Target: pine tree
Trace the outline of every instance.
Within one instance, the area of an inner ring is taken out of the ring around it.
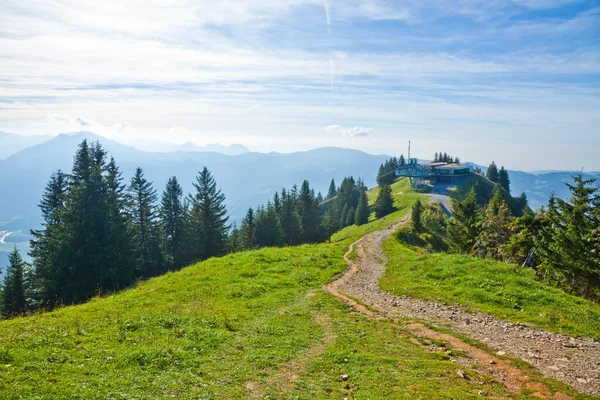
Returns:
[[[498,182],[503,189],[507,191],[506,192],[510,193],[510,182],[507,170],[505,170],[504,166],[502,166],[498,174]]]
[[[284,234],[279,217],[273,205],[269,204],[266,208],[261,210],[258,214],[256,220],[256,231],[255,236],[257,245],[260,247],[267,247],[280,246],[283,242],[284,238]]]
[[[496,162],[492,162],[488,168],[487,172],[486,173],[486,177],[492,182],[497,183],[499,180],[499,175],[497,167],[495,163]]]
[[[314,195],[314,193],[311,189],[308,181],[304,180],[301,186],[299,197],[299,211],[302,219],[303,235],[303,243],[314,243],[321,240],[320,223],[320,212],[319,205]]]
[[[389,185],[384,185],[381,189],[376,200],[375,205],[375,210],[377,218],[380,218],[390,213],[394,210],[393,200],[391,188]]]
[[[241,235],[240,229],[238,229],[237,224],[234,222],[228,234],[226,242],[226,253],[233,253],[238,251],[243,250]]]
[[[43,219],[43,229],[31,231],[32,238],[30,244],[33,261],[37,301],[42,305],[50,305],[56,302],[58,295],[57,283],[58,249],[66,233],[64,229],[63,218],[68,185],[66,175],[59,170],[52,174],[44,192],[39,206],[41,210]]]
[[[476,239],[473,249],[475,254],[481,257],[499,260],[504,260],[505,249],[512,234],[511,228],[512,224],[512,218],[509,209],[503,199],[499,186],[497,186],[494,195],[480,216],[479,224],[479,234]]]
[[[346,215],[345,226],[350,226],[354,224],[355,222],[355,209],[352,207],[350,207],[347,212]]]
[[[183,191],[176,177],[172,176],[167,182],[165,189],[162,194],[161,202],[160,215],[161,229],[163,237],[164,249],[167,257],[166,261],[169,266],[177,268],[182,266],[182,260],[184,220],[183,197]]]
[[[148,277],[156,275],[163,272],[164,263],[160,246],[159,236],[158,215],[156,206],[157,196],[156,190],[152,188],[152,183],[146,180],[143,170],[139,166],[131,180],[129,188],[129,214],[131,218],[135,248],[136,260],[136,269],[141,276]]]
[[[327,236],[330,236],[337,231],[340,227],[340,221],[341,217],[340,216],[339,202],[337,199],[328,203],[327,212],[326,210],[325,216],[322,223],[324,230],[327,234]]]
[[[400,155],[399,160],[399,166],[404,166],[406,163],[405,159],[403,155]]]
[[[242,222],[240,233],[240,240],[241,248],[245,250],[252,249],[256,246],[255,230],[256,228],[256,216],[254,210],[251,208],[249,208]],[[272,207],[277,213],[275,206]]]
[[[111,158],[106,168],[106,199],[108,231],[105,272],[103,272],[101,282],[101,287],[108,290],[121,289],[130,285],[135,282],[135,263],[134,244],[132,238],[128,217],[126,212],[127,200],[125,195],[126,191],[126,186],[122,183],[123,179],[114,159],[115,158]]]
[[[25,280],[26,268],[26,264],[15,247],[9,256],[9,264],[6,270],[2,285],[2,290],[3,294],[1,311],[4,316],[10,317],[24,313],[26,310],[26,284]]]
[[[552,196],[542,220],[543,226],[538,237],[534,238],[536,253],[539,257],[544,268],[543,272],[546,278],[556,282],[587,297],[596,299],[600,298],[600,259],[597,248],[597,234],[600,224],[598,205],[598,195],[599,189],[593,185],[595,180],[585,180],[581,174],[574,176],[574,184],[567,184],[572,195],[568,202]]]
[[[289,194],[284,190],[282,190],[282,209],[280,221],[284,234],[284,243],[287,245],[296,245],[301,243],[303,234],[302,220],[297,208],[295,191],[293,189]]]
[[[479,232],[478,221],[479,209],[477,204],[475,188],[471,188],[468,194],[464,200],[456,204],[451,217],[448,221],[447,234],[450,244],[451,249],[456,252],[465,253],[470,253],[472,250]]]
[[[421,220],[423,209],[423,205],[420,200],[417,200],[414,204],[411,211],[411,223],[414,230],[419,233],[423,232],[423,228],[422,219]]]
[[[439,157],[437,151],[434,156],[434,162],[438,162]]]
[[[282,208],[281,203],[281,199],[278,192],[275,192],[274,196],[273,197],[273,205],[278,215],[281,215]]]
[[[110,218],[107,182],[103,174],[106,170],[106,153],[97,142],[89,145],[85,139],[80,145],[75,156],[64,215],[64,237],[60,242],[60,247],[54,260],[55,264],[59,300],[67,304],[81,302],[99,292],[110,288],[103,286],[105,276],[110,268],[111,258]]]
[[[361,193],[358,204],[356,209],[354,221],[356,225],[362,225],[367,223],[369,218],[368,198],[367,197],[366,188],[362,187]]]
[[[326,199],[330,199],[336,196],[337,194],[337,190],[334,179],[332,179],[330,184],[329,187]]]
[[[224,254],[228,229],[225,203],[225,196],[217,187],[215,179],[205,166],[197,177],[196,181],[194,185],[196,192],[191,199],[192,205],[191,217],[197,250],[197,255],[201,258],[206,258],[219,255]]]

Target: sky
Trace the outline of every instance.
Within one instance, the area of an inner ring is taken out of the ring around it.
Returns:
[[[190,1],[160,0],[81,1],[69,0],[0,1],[0,130],[26,135],[88,130],[125,143],[151,139],[181,143],[189,140],[199,145],[241,143],[255,151],[289,152],[327,146],[355,148],[378,154],[406,155],[410,139],[414,157],[431,158],[438,150],[484,165],[493,161],[512,170],[571,169],[600,170],[600,0],[400,0],[202,0]]]

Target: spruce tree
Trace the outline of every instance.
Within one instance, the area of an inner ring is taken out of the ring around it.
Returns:
[[[336,199],[328,203],[327,211],[326,212],[322,224],[327,235],[330,236],[337,231],[340,227],[340,221],[341,217],[340,216],[339,201]]]
[[[42,230],[31,230],[32,239],[30,243],[36,286],[36,299],[42,306],[54,304],[58,296],[58,262],[60,243],[64,240],[66,233],[63,222],[68,184],[66,175],[59,170],[52,174],[46,186],[39,206],[43,217]]]
[[[293,189],[289,194],[284,190],[282,190],[282,209],[280,221],[284,234],[284,243],[287,245],[296,245],[301,243],[303,235],[302,220],[298,210],[296,202],[295,192]]]
[[[375,210],[377,218],[380,218],[390,213],[394,210],[393,200],[391,188],[389,185],[384,185],[381,189],[376,200],[375,205]]]
[[[227,237],[226,252],[228,253],[232,253],[243,250],[241,238],[241,234],[240,229],[238,229],[237,225],[234,221]]]
[[[414,230],[419,233],[423,232],[423,228],[422,219],[421,220],[423,210],[423,206],[420,200],[417,200],[414,204],[411,211],[411,224]]]
[[[479,228],[479,234],[476,239],[473,248],[474,254],[485,258],[489,258],[505,261],[505,249],[512,234],[511,228],[512,222],[510,211],[502,196],[499,186],[496,186],[494,195],[480,216],[478,224]]]
[[[337,194],[337,190],[334,179],[332,179],[330,183],[326,199],[330,199],[336,196]]]
[[[159,234],[158,215],[156,206],[157,196],[156,190],[152,188],[152,183],[146,180],[143,170],[139,166],[131,180],[129,188],[129,213],[131,220],[135,247],[136,263],[136,269],[141,276],[148,277],[156,275],[163,272],[164,263],[160,246]]]
[[[312,243],[317,242],[321,239],[320,230],[320,210],[318,202],[315,197],[314,193],[311,189],[308,181],[304,180],[301,186],[299,197],[298,199],[299,209],[302,221],[303,233],[303,243]]]
[[[571,198],[567,201],[552,196],[542,220],[542,228],[538,238],[534,238],[536,253],[540,258],[541,264],[544,268],[543,272],[548,279],[577,292],[582,295],[596,300],[600,298],[600,259],[597,248],[597,237],[600,224],[598,205],[598,187],[594,185],[595,179],[585,180],[581,174],[574,176],[574,184],[567,184],[571,193]]]
[[[278,192],[277,191],[274,193],[273,200],[273,205],[278,215],[281,215],[282,207],[281,203],[281,199]]]
[[[256,228],[255,237],[257,246],[262,247],[268,247],[279,246],[283,243],[284,237],[284,232],[281,225],[279,217],[273,205],[269,204],[266,208],[261,210],[258,214],[256,220]]]
[[[101,284],[102,288],[109,290],[121,289],[134,283],[135,279],[135,263],[134,244],[132,238],[128,216],[126,212],[127,205],[126,190],[121,173],[115,162],[114,158],[111,158],[106,168],[106,199],[108,230],[106,258],[106,267],[101,280]]]
[[[499,180],[499,176],[498,169],[494,161],[489,165],[488,169],[486,173],[486,177],[492,182],[497,183]]]
[[[348,210],[346,216],[345,226],[350,226],[354,224],[355,222],[355,209],[351,206]]]
[[[254,210],[251,208],[249,208],[242,222],[240,233],[240,240],[241,248],[245,250],[252,249],[256,246],[255,230],[256,228],[256,216]],[[275,207],[273,204],[273,209],[277,212]]]
[[[358,204],[356,209],[354,221],[356,225],[362,225],[367,223],[369,218],[368,198],[367,197],[366,188],[362,187],[361,193]]]
[[[166,261],[169,266],[177,268],[182,266],[182,256],[184,233],[183,191],[176,177],[172,176],[167,182],[165,189],[162,194],[160,212],[160,217]]]
[[[451,249],[456,252],[463,253],[471,253],[476,239],[479,234],[478,219],[479,209],[477,203],[475,188],[471,188],[468,194],[464,200],[455,204],[451,218],[448,220],[447,233]]]
[[[197,177],[196,181],[194,185],[196,192],[191,199],[192,207],[191,220],[194,237],[194,243],[197,247],[196,253],[199,258],[206,258],[224,254],[228,228],[227,222],[229,218],[226,214],[225,200],[225,196],[217,187],[216,181],[208,169],[204,167]]]
[[[505,170],[504,166],[502,166],[498,174],[498,182],[503,189],[507,191],[506,192],[510,193],[510,182],[507,170]]]
[[[25,273],[26,265],[16,248],[9,254],[9,264],[5,272],[4,278],[2,282],[2,291],[3,293],[1,310],[4,316],[9,317],[15,316],[26,312],[26,290]]]
[[[110,218],[107,197],[108,192],[106,179],[103,175],[106,169],[106,153],[97,142],[90,145],[84,139],[76,152],[64,214],[64,239],[60,241],[60,246],[55,261],[55,265],[59,300],[67,304],[80,302],[85,300],[101,291],[109,289],[103,286],[103,281],[110,264]]]

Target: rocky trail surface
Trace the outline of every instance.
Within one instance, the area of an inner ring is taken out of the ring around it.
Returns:
[[[522,371],[514,367],[510,361],[500,357],[506,356],[524,360],[537,368],[543,376],[554,378],[570,385],[580,392],[600,397],[600,343],[594,339],[584,338],[575,339],[561,334],[548,332],[521,324],[502,321],[484,313],[469,313],[460,308],[401,296],[395,296],[380,289],[379,282],[385,271],[385,256],[382,249],[383,242],[395,231],[398,224],[385,229],[368,234],[351,245],[345,257],[348,267],[344,273],[325,288],[329,292],[367,316],[374,318],[406,318],[426,322],[438,327],[447,329],[477,340],[495,351],[496,355],[490,354],[450,334],[441,334],[420,323],[411,323],[406,327],[420,337],[445,341],[450,346],[465,351],[479,366],[479,370],[504,383],[506,387],[516,392],[526,388],[533,392],[534,397],[564,399],[569,397],[561,393],[551,394],[545,385],[529,381],[529,377]],[[357,256],[353,261],[347,257],[355,249]]]

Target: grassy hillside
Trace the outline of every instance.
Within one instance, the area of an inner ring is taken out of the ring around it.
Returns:
[[[345,268],[342,256],[352,242],[368,232],[387,226],[403,218],[419,194],[407,194],[396,198],[398,212],[360,227],[352,226],[334,235],[331,243],[251,251],[209,260],[139,284],[129,290],[104,298],[96,298],[86,304],[62,308],[48,313],[0,322],[0,398],[72,399],[77,398],[126,399],[194,398],[297,398],[302,399],[357,398],[369,399],[380,398],[476,398],[481,390],[495,398],[527,398],[526,393],[511,394],[488,378],[469,370],[469,379],[457,379],[457,364],[449,358],[461,356],[439,345],[423,346],[396,322],[367,320],[319,289]],[[397,182],[393,192],[408,189],[405,182]],[[562,385],[555,384],[563,392],[574,394]]]
[[[389,259],[384,276],[380,283],[383,289],[393,293],[441,302],[461,304],[471,309],[486,312],[499,318],[517,322],[527,322],[539,327],[576,336],[583,336],[600,338],[600,305],[549,286],[535,279],[534,272],[530,269],[500,262],[463,255],[441,253],[429,254],[417,248],[408,248],[393,236],[385,243],[384,250]]]

